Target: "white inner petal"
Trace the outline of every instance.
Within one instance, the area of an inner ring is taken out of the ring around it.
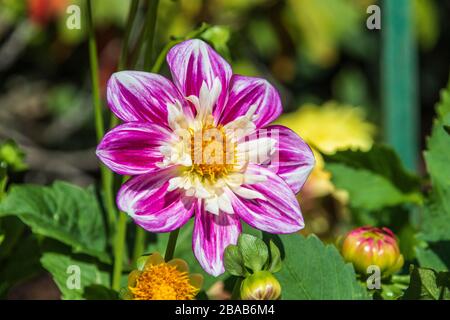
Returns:
[[[157,165],[163,168],[175,165],[180,166],[180,176],[170,179],[168,191],[183,189],[186,196],[192,196],[203,200],[207,211],[213,214],[217,214],[221,211],[230,214],[234,213],[231,198],[228,193],[233,192],[241,198],[267,200],[262,194],[245,186],[266,181],[267,176],[247,173],[247,167],[249,163],[263,163],[268,160],[273,152],[276,142],[273,138],[251,136],[255,131],[256,127],[254,123],[255,117],[256,105],[251,106],[246,114],[241,116],[224,126],[218,126],[212,115],[213,109],[222,90],[221,83],[216,77],[210,89],[204,81],[200,90],[199,96],[190,96],[185,98],[195,107],[197,114],[193,119],[183,113],[182,103],[178,102],[168,105],[168,123],[173,132],[172,140],[159,149],[165,158]],[[228,159],[232,162],[217,163],[217,159]],[[232,152],[230,158],[225,151],[230,152],[230,148]],[[197,138],[199,133],[201,139],[199,144]],[[209,130],[216,130],[212,135]]]

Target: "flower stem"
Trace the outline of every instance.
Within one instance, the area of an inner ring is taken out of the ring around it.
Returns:
[[[157,13],[158,6],[159,0],[150,0],[150,2],[147,13],[146,20],[147,24],[145,27],[145,31],[144,38],[146,42],[145,49],[143,71],[150,71],[153,52],[153,43],[155,32]]]
[[[161,51],[158,56],[151,70],[152,73],[156,73],[159,72],[165,60],[165,58],[170,48],[179,43],[183,41],[183,39],[175,39],[177,40],[172,40],[167,43]]]
[[[100,96],[99,82],[98,67],[97,46],[96,45],[95,34],[92,17],[92,7],[91,0],[87,0],[87,24],[89,47],[90,71],[92,87],[92,96],[93,100],[95,121],[96,131],[97,140],[100,141],[104,134],[104,126],[102,114],[102,108]]]
[[[146,27],[145,23],[141,28],[138,35],[135,47],[131,50],[132,54],[131,53],[130,64],[131,66],[136,67],[142,50],[144,40],[144,36]]]
[[[124,37],[122,45],[121,52],[118,65],[118,70],[124,70],[126,67],[128,57],[128,53],[129,41],[133,24],[135,20],[138,9],[138,5],[139,1],[137,0],[132,0],[130,7],[126,24],[126,28],[125,30]]]
[[[239,300],[240,298],[240,289],[242,281],[242,278],[240,277],[236,277],[236,282],[235,280],[234,286],[232,292],[231,300]]]
[[[142,228],[140,226],[136,225],[136,230],[134,246],[133,255],[133,264],[136,262],[139,257],[143,255],[145,249],[146,231]]]
[[[145,47],[144,66],[144,70],[149,71],[150,67],[151,59],[153,52],[153,42],[155,31],[156,25],[156,21],[158,5],[159,0],[150,0],[150,3],[147,9],[146,18],[146,23],[143,27],[143,32],[139,36],[138,42],[143,42],[145,38],[146,45]],[[146,233],[142,228],[136,225],[136,235],[133,252],[133,262],[135,262],[143,253],[145,249],[145,245]],[[137,55],[139,56],[142,50],[141,43],[138,43],[138,50]],[[132,62],[133,64],[136,62]]]
[[[132,29],[136,16],[138,9],[139,0],[132,0],[129,11],[126,24],[124,36],[122,43],[121,51],[118,64],[118,71],[122,71],[127,67],[129,42]],[[110,124],[110,128],[117,126],[120,120],[111,112]]]
[[[160,52],[156,59],[152,68],[151,67],[151,72],[154,73],[158,73],[160,70],[165,60],[167,54],[170,49],[177,44],[189,39],[195,38],[202,34],[208,27],[208,25],[207,24],[203,24],[200,28],[189,33],[184,37],[177,39],[173,39],[168,42]]]
[[[98,142],[101,140],[104,134],[104,125],[102,111],[102,105],[100,96],[97,49],[92,16],[92,5],[91,0],[87,0],[87,25],[89,49],[90,71],[92,87],[92,96],[94,109],[94,113],[96,133],[96,137]],[[103,195],[107,214],[109,232],[113,231],[116,220],[116,211],[115,209],[113,192],[109,185],[112,185],[113,177],[112,172],[107,169],[104,165],[100,165]]]
[[[409,284],[410,280],[410,276],[408,275],[392,275],[392,282],[398,284]]]
[[[173,259],[176,245],[177,240],[179,233],[179,229],[173,230],[170,234],[168,242],[166,249],[165,256],[165,260],[166,262],[172,259]]]
[[[126,213],[120,212],[119,214],[119,218],[116,230],[115,238],[114,243],[114,265],[113,270],[112,289],[116,290],[120,290],[121,279],[123,267],[123,256],[125,248],[126,227],[127,217]]]

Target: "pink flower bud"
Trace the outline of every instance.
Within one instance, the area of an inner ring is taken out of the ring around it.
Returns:
[[[383,278],[388,277],[403,267],[404,259],[400,252],[396,237],[389,228],[361,227],[350,232],[342,239],[341,246],[341,253],[346,261],[353,263],[355,270],[362,275],[367,275],[367,269],[370,265],[379,267]]]

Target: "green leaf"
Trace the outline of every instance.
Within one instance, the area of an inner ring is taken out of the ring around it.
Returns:
[[[424,268],[431,268],[437,271],[446,271],[450,270],[450,241],[439,241],[441,242],[428,243],[426,247],[415,247],[416,256],[420,266]]]
[[[367,152],[359,151],[343,151],[330,156],[325,156],[326,164],[326,169],[332,173],[332,180],[337,188],[347,190],[350,196],[350,202],[351,206],[357,209],[362,209],[372,211],[407,203],[413,203],[420,204],[422,201],[422,196],[420,192],[420,179],[406,170],[402,165],[397,155],[391,148],[381,145],[374,145],[372,149]]]
[[[267,262],[269,255],[268,249],[266,244],[260,239],[254,236],[247,234],[241,234],[238,239],[238,246],[243,258],[245,266],[249,268],[254,272],[262,270]]]
[[[0,245],[0,260],[7,258],[11,253],[19,241],[21,236],[25,230],[25,226],[18,218],[14,217],[5,217],[0,220],[0,227],[2,230],[4,237],[4,241]]]
[[[271,239],[269,243],[270,253],[270,265],[268,270],[273,273],[275,273],[281,270],[282,266],[281,258],[281,254],[279,249]]]
[[[450,137],[444,129],[443,125],[450,122],[450,88],[441,91],[441,100],[436,107],[437,117],[434,122],[431,136],[427,140],[427,150],[425,153],[425,161],[432,184],[432,189],[426,202],[421,219],[419,238],[431,243],[447,242],[447,247],[450,240],[450,192]],[[447,262],[447,270],[449,259],[442,256],[442,252],[433,251],[433,245],[430,245],[430,251],[427,252],[427,257],[434,255],[436,259]]]
[[[94,284],[93,284],[86,287],[85,287],[84,291],[83,298],[89,300],[119,300],[119,297],[117,292],[113,290],[102,285]]]
[[[370,299],[368,293],[356,279],[356,275],[351,264],[346,264],[336,248],[332,245],[324,245],[316,236],[312,235],[306,238],[297,234],[280,236],[283,246],[285,257],[282,270],[277,275],[282,287],[282,295],[283,299],[304,300],[302,299],[313,300],[327,299],[336,300],[342,300]]]
[[[404,294],[403,299],[410,300],[433,300],[450,299],[450,272],[436,272],[435,270],[426,268],[419,268],[412,265],[410,279],[410,283]]]
[[[416,252],[417,258],[421,267],[428,267],[438,271],[448,271],[450,266],[450,169],[448,165],[450,162],[450,137],[443,127],[450,122],[450,88],[441,92],[441,99],[436,108],[437,117],[434,122],[431,135],[427,141],[427,150],[425,153],[425,160],[432,184],[432,189],[427,200],[421,218],[420,231],[418,238],[428,242],[425,247],[417,247]]]
[[[338,152],[333,155],[325,156],[327,162],[334,163],[341,163],[356,169],[363,169],[385,178],[390,181],[401,191],[407,193],[417,191],[420,187],[420,178],[405,169],[400,159],[394,150],[389,146],[381,144],[375,144],[368,152],[360,151],[353,151],[349,150]]]
[[[345,190],[349,192],[349,197],[350,203],[353,208],[373,211],[410,202],[420,203],[421,198],[419,194],[415,193],[404,194],[393,185],[390,181],[383,177],[366,170],[360,169],[355,169],[342,164],[335,163],[326,165],[327,170],[332,173],[332,181],[337,188]]]
[[[420,226],[420,239],[430,242],[445,241],[450,241],[450,188],[444,189],[440,184],[435,184],[428,198],[425,203]]]
[[[83,299],[85,289],[90,286],[95,285],[110,286],[109,276],[108,272],[101,270],[93,263],[82,261],[62,254],[49,252],[43,255],[41,259],[41,263],[44,268],[51,273],[54,280],[62,293],[62,299]],[[93,292],[88,290],[88,294]]]
[[[244,263],[243,257],[237,245],[230,245],[225,249],[224,254],[224,266],[226,271],[232,275],[239,276],[245,276],[246,272],[245,268]]]
[[[40,255],[39,245],[35,236],[31,234],[24,238],[21,238],[20,243],[8,256],[5,260],[0,262],[0,298],[5,297],[10,287],[33,277],[42,270],[39,263]],[[6,237],[5,243],[8,239]]]
[[[450,125],[444,125],[444,128],[449,135],[450,133]]]
[[[106,252],[106,237],[104,224],[98,202],[92,189],[85,189],[63,182],[55,182],[52,186],[48,187],[33,185],[16,185],[12,187],[8,195],[0,204],[0,216],[16,216],[32,229],[34,233],[49,237],[60,241],[72,247],[74,252],[81,252],[98,257],[103,261],[107,262],[109,258]]]

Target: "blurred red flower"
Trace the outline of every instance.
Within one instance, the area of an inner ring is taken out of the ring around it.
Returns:
[[[69,1],[67,0],[27,0],[27,5],[30,18],[34,23],[41,26],[45,25],[54,18],[61,14],[67,6]]]

